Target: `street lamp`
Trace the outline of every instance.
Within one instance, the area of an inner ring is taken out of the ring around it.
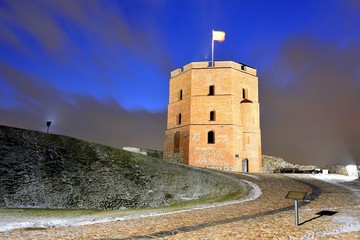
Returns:
[[[49,129],[52,122],[51,121],[47,121],[46,125],[47,127],[47,133],[49,133]]]

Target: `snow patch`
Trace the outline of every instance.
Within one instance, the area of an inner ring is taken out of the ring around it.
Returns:
[[[355,206],[348,206],[333,208],[326,208],[326,210],[335,210],[348,209],[352,211],[348,213],[337,214],[332,217],[332,221],[339,224],[340,226],[331,230],[327,231],[321,231],[312,233],[308,233],[304,235],[299,239],[316,239],[317,237],[321,237],[334,235],[353,232],[356,231],[360,231],[360,217],[354,215],[356,214],[359,215],[360,213],[360,204]],[[349,190],[357,197],[360,198],[360,190],[356,188],[346,185],[348,181],[349,182],[358,179],[357,177],[346,176],[337,174],[332,174],[326,175],[321,174],[317,175],[311,175],[311,177],[331,184],[336,185]],[[305,211],[315,210],[313,209],[305,209]]]
[[[252,188],[247,196],[239,200],[235,200],[218,203],[206,204],[200,205],[186,209],[179,210],[166,212],[164,211],[155,211],[150,213],[133,215],[119,217],[93,216],[66,217],[60,218],[48,218],[43,217],[33,218],[21,218],[23,219],[15,218],[10,219],[4,218],[0,219],[0,232],[12,230],[18,228],[45,228],[65,226],[76,226],[107,222],[116,221],[122,221],[139,218],[152,217],[157,216],[174,214],[184,212],[188,212],[196,210],[205,209],[221,206],[236,204],[249,201],[254,200],[261,196],[262,192],[259,186],[249,181],[241,179],[243,181],[250,185]]]
[[[358,217],[352,216],[348,214],[343,214],[339,215],[335,215],[332,219],[333,221],[338,223],[342,225],[342,226],[333,230],[326,232],[319,236],[326,236],[344,233],[347,233],[356,231],[360,231],[360,218]]]
[[[347,165],[346,168],[349,176],[359,178],[358,169],[357,165]]]
[[[304,235],[299,239],[303,240],[314,239],[321,237],[335,235],[353,232],[358,231],[360,231],[360,218],[358,217],[352,216],[348,214],[342,214],[340,215],[335,215],[332,219],[332,220],[337,223],[342,225],[338,227],[329,231],[321,231],[313,233],[308,233]]]
[[[322,181],[324,181],[331,184],[336,185],[349,190],[357,197],[360,198],[360,190],[356,188],[346,185],[344,183],[356,180],[357,179],[359,178],[355,177],[354,177],[336,174],[324,175],[319,174],[321,175],[311,175],[312,177]]]
[[[250,177],[256,179],[260,179],[260,177],[253,175],[245,173],[241,173],[238,175],[242,175]]]
[[[313,178],[327,182],[333,183],[334,182],[344,182],[353,181],[359,178],[356,177],[348,176],[337,174],[311,174],[313,175],[308,175],[311,176]]]

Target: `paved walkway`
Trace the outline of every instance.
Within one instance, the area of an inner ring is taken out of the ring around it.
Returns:
[[[166,239],[360,239],[360,181],[330,183],[318,180],[308,176],[300,175],[249,175],[229,173],[239,178],[250,181],[260,186],[263,193],[257,200],[224,206],[158,216],[146,217],[128,220],[80,226],[32,230],[19,229],[10,232],[0,233],[0,239],[92,239],[96,240],[145,239],[159,238]],[[310,202],[303,202],[300,208],[300,226],[295,226],[293,200],[284,199],[289,190],[310,192]]]

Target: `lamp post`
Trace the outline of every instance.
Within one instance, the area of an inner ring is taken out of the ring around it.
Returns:
[[[47,121],[46,125],[47,127],[47,133],[49,133],[49,129],[52,122],[51,121]]]

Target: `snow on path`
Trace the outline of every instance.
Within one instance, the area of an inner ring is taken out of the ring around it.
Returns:
[[[360,189],[355,188],[351,186],[349,186],[345,184],[344,183],[356,180],[358,178],[347,176],[334,174],[324,175],[321,174],[317,176],[312,176],[315,178],[319,180],[324,181],[328,183],[333,184],[351,191],[356,197],[360,198]]]
[[[333,229],[329,231],[322,231],[314,233],[309,234],[305,234],[301,239],[316,239],[317,237],[321,237],[334,235],[353,232],[360,231],[360,217],[358,217],[360,214],[359,206],[354,206],[352,209],[347,209],[349,213],[343,213],[337,214],[332,217],[332,221],[341,225],[340,227]],[[360,189],[350,186],[346,185],[346,182],[354,181],[358,178],[341,175],[335,174],[328,174],[330,175],[322,174],[318,175],[310,175],[311,177],[346,189],[351,191],[360,201]],[[346,209],[345,207],[340,209]]]
[[[255,175],[244,173],[239,173],[239,175],[242,175],[250,177],[256,179],[261,179],[261,178]]]
[[[336,214],[332,219],[332,221],[342,225],[340,227],[333,229],[329,231],[321,231],[312,233],[308,233],[304,235],[299,239],[301,240],[306,240],[317,239],[318,237],[322,237],[341,234],[360,231],[360,221],[359,217],[352,216],[348,214],[339,214],[341,215]]]
[[[18,228],[44,228],[66,226],[77,226],[91,224],[108,222],[115,221],[121,221],[133,219],[165,215],[174,214],[178,213],[210,208],[221,206],[223,206],[245,202],[257,199],[262,193],[262,192],[259,186],[249,181],[240,179],[250,185],[252,188],[247,196],[239,200],[234,200],[218,203],[206,204],[200,205],[186,209],[179,210],[173,211],[155,211],[150,213],[140,214],[118,217],[110,217],[105,215],[101,216],[87,215],[89,216],[68,217],[56,218],[52,217],[24,218],[20,218],[8,216],[3,216],[0,220],[0,232],[9,231]]]

